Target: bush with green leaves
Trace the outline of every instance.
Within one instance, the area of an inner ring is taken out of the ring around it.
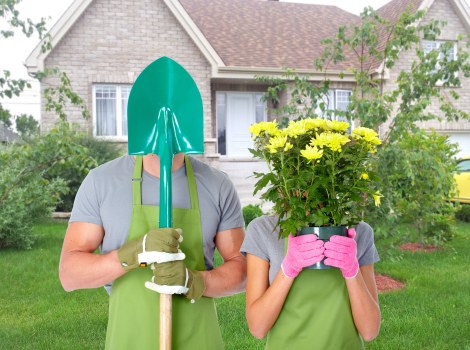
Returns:
[[[264,214],[260,206],[261,205],[256,205],[250,204],[248,205],[243,207],[242,209],[245,226],[248,226],[249,223],[256,218],[261,216]]]
[[[459,208],[457,209],[456,216],[457,219],[464,222],[470,222],[470,204],[461,204]]]
[[[69,191],[61,196],[61,200],[58,204],[55,210],[58,211],[67,212],[71,211],[76,194],[80,185],[89,171],[90,167],[77,164],[64,163],[48,170],[45,175],[47,179],[60,178],[66,180]],[[119,156],[123,153],[115,143],[99,140],[88,135],[80,133],[78,133],[75,142],[83,147],[87,149],[87,154],[91,161],[88,165],[98,166]]]
[[[454,216],[454,209],[449,200],[455,192],[455,185],[453,173],[456,167],[456,163],[453,157],[456,153],[456,146],[448,141],[447,137],[433,132],[427,133],[421,129],[413,133],[404,133],[398,141],[387,143],[381,151],[379,166],[377,170],[384,196],[383,204],[393,216],[411,222],[417,229],[419,241],[424,244],[427,238],[436,241],[445,241],[451,239],[453,235],[452,226],[452,220]],[[386,211],[383,215],[387,215]]]
[[[65,122],[60,122],[51,131],[46,134],[36,136],[27,142],[13,144],[0,148],[0,248],[10,248],[29,249],[35,240],[32,231],[33,224],[42,219],[49,217],[62,196],[69,191],[66,180],[59,177],[47,177],[46,174],[52,174],[59,168],[66,168],[78,172],[84,172],[96,165],[96,161],[89,156],[89,150],[75,141],[79,130]]]

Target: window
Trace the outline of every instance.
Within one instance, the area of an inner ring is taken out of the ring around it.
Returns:
[[[94,85],[93,89],[94,105],[94,135],[100,137],[127,137],[127,106],[129,94],[131,89],[131,85]]]
[[[317,108],[316,113],[321,117],[341,121],[348,121],[345,117],[341,115],[334,112],[335,111],[346,111],[350,102],[352,91],[350,90],[342,90],[338,89],[334,90],[333,89],[328,91],[328,95],[325,95],[323,101],[329,113],[326,112],[322,112],[320,108]]]
[[[462,160],[458,162],[457,167],[457,171],[462,172],[470,172],[470,160]]]
[[[442,51],[439,52],[438,61],[435,68],[433,72],[434,74],[438,70],[440,66],[439,62],[444,61],[444,55],[446,55],[446,60],[451,61],[455,60],[457,56],[457,43],[449,41],[435,41],[423,40],[423,49],[424,53],[428,54],[432,51],[440,51],[442,46]],[[442,80],[440,83],[442,84]]]

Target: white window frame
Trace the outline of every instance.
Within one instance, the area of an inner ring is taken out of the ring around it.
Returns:
[[[99,139],[112,141],[123,142],[128,142],[128,136],[123,134],[122,125],[123,117],[122,102],[122,98],[124,89],[128,89],[130,94],[130,88],[133,86],[129,84],[105,84],[97,83],[93,85],[93,136]],[[116,105],[116,135],[112,135],[106,136],[97,135],[97,105],[96,96],[97,88],[104,87],[114,87],[116,90],[116,97],[115,101]]]
[[[433,50],[439,50],[439,49],[442,44],[449,43],[453,43],[453,55],[452,60],[455,60],[457,56],[458,52],[458,46],[456,41],[446,40],[423,40],[422,42],[422,46],[423,50],[426,54],[432,51]],[[433,47],[429,50],[426,49],[426,44],[428,44],[429,42],[432,46]],[[440,80],[436,82],[438,86],[443,84],[444,82]],[[439,52],[439,60],[442,59],[443,52]],[[439,62],[437,62],[435,70],[439,68]]]

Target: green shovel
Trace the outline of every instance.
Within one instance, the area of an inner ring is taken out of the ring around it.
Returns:
[[[172,180],[171,173],[173,157],[178,153],[195,154],[204,152],[203,135],[203,109],[201,96],[196,84],[190,75],[183,67],[173,60],[167,57],[161,57],[146,67],[138,77],[131,90],[128,101],[128,154],[135,155],[157,154],[160,159],[160,213],[159,228],[165,228],[172,227]],[[171,323],[172,302],[171,295],[160,294],[160,350],[171,350]]]

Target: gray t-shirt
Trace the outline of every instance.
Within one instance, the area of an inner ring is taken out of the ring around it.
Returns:
[[[245,238],[241,248],[241,252],[254,255],[270,263],[269,274],[269,280],[271,284],[282,265],[282,261],[284,257],[284,239],[278,239],[279,227],[275,227],[277,223],[277,216],[271,215],[257,218],[248,225]],[[372,229],[366,222],[360,222],[356,229],[357,255],[360,266],[374,263],[380,260],[374,243],[374,234]]]
[[[86,176],[77,193],[69,222],[87,222],[99,225],[104,228],[105,233],[101,248],[102,254],[117,249],[125,243],[131,222],[132,204],[132,186],[133,170],[135,162],[133,156],[123,156],[94,169]],[[190,157],[196,179],[199,201],[203,239],[205,264],[208,270],[212,269],[215,245],[215,237],[218,232],[234,228],[244,227],[240,201],[234,186],[226,174],[194,158]],[[187,168],[183,167],[172,173],[172,202],[174,208],[190,208],[189,190],[186,172]],[[144,171],[142,177],[142,203],[148,205],[159,205],[159,197],[160,179],[151,175]]]

